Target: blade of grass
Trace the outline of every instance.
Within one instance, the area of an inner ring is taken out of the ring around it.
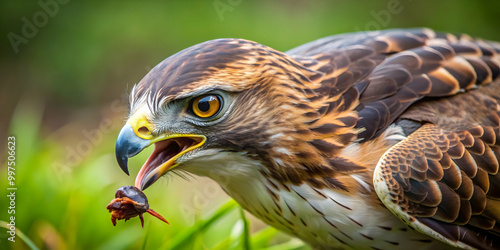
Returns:
[[[16,227],[15,231],[17,236],[23,240],[29,248],[33,250],[37,250],[39,249],[24,233]],[[0,221],[0,227],[3,227],[7,229],[8,230],[10,230],[10,227],[9,227],[7,222],[3,221]]]
[[[241,218],[243,222],[243,231],[241,236],[242,248],[246,250],[250,250],[251,249],[250,244],[250,237],[249,222],[244,213],[244,212],[243,208],[239,207],[240,213]]]
[[[242,237],[244,230],[244,224],[242,219],[240,218],[234,223],[229,236],[229,237],[226,238],[229,239],[231,243],[229,247],[227,249],[231,250],[235,249],[239,250],[243,248],[242,243]]]
[[[189,244],[193,243],[194,238],[197,233],[205,231],[206,229],[226,214],[232,211],[238,204],[232,199],[227,202],[218,208],[216,212],[211,216],[208,219],[197,222],[196,224],[186,230],[175,237],[172,242],[166,242],[160,249],[185,249]]]
[[[225,249],[223,250],[229,249],[233,241],[232,240],[232,239],[227,238],[229,239],[224,239],[224,240],[214,247],[213,246],[212,250],[221,250]]]
[[[252,246],[256,247],[263,246],[267,246],[269,242],[278,232],[278,230],[270,226],[264,228],[257,232],[253,234],[251,239],[252,243]]]

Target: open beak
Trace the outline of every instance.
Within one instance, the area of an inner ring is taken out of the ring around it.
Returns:
[[[116,157],[119,167],[127,174],[129,174],[128,167],[128,158],[135,156],[144,149],[154,143],[155,149],[141,168],[135,180],[135,186],[141,190],[144,190],[166,173],[178,165],[176,161],[180,156],[201,146],[205,143],[206,137],[202,135],[186,134],[170,134],[152,135],[153,125],[145,118],[146,114],[141,109],[136,112],[127,122],[119,133],[116,144]]]

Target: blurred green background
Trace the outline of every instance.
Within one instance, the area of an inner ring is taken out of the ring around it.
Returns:
[[[239,0],[171,1],[112,1],[42,0],[38,1],[1,1],[0,6],[1,53],[0,64],[0,161],[0,221],[10,222],[7,171],[7,136],[16,136],[15,205],[15,223],[19,231],[14,244],[10,243],[5,223],[0,223],[0,249],[28,249],[35,246],[41,249],[215,249],[240,248],[307,249],[302,243],[272,229],[248,214],[244,217],[239,209],[215,183],[205,178],[190,177],[186,180],[171,175],[147,190],[151,207],[170,221],[170,227],[146,214],[144,230],[137,218],[113,227],[105,207],[118,187],[133,184],[135,175],[149,153],[143,153],[131,160],[131,177],[124,175],[114,161],[114,141],[127,113],[126,93],[157,63],[181,49],[210,39],[232,37],[253,40],[280,50],[286,50],[315,39],[338,33],[379,29],[423,26],[454,33],[465,33],[491,40],[500,40],[500,1],[431,1],[407,0],[367,1],[261,1]]]

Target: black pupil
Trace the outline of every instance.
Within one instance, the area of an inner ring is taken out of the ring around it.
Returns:
[[[198,109],[203,112],[208,112],[210,108],[210,102],[214,100],[214,97],[212,96],[206,96],[208,97],[203,97],[198,103]]]

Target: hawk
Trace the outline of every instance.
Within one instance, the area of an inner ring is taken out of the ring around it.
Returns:
[[[183,171],[212,178],[245,209],[268,224],[301,239],[316,248],[360,248],[383,249],[396,248],[441,249],[451,247],[478,249],[500,248],[500,177],[498,173],[500,156],[500,44],[467,36],[439,33],[423,28],[351,33],[323,38],[298,47],[284,53],[255,42],[241,39],[216,39],[187,48],[167,58],[150,71],[130,92],[130,116],[117,137],[116,155],[120,168],[128,174],[127,160],[152,144],[155,149],[137,174],[135,186],[143,190],[171,171]]]

